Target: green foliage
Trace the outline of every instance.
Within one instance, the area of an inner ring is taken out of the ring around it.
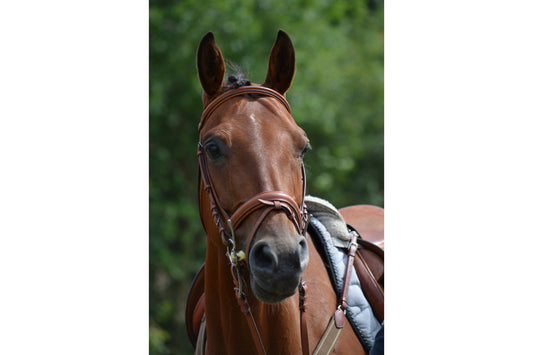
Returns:
[[[233,0],[199,2],[191,0],[171,1],[159,0],[150,2],[150,228],[150,354],[192,353],[184,326],[185,302],[192,278],[203,262],[205,255],[205,238],[197,211],[197,162],[196,158],[197,126],[202,111],[201,88],[197,78],[195,54],[199,41],[206,32],[213,31],[226,60],[239,65],[253,82],[264,82],[269,54],[279,29],[285,30],[293,41],[296,52],[297,70],[294,82],[287,95],[293,111],[293,117],[309,136],[313,149],[306,157],[306,168],[308,179],[308,193],[327,199],[338,207],[352,204],[369,203],[383,206],[383,2],[370,0],[300,1],[265,0],[244,2]]]

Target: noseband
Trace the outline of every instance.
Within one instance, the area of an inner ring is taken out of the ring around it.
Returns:
[[[247,201],[239,206],[231,215],[222,207],[209,173],[206,155],[201,134],[204,125],[218,107],[232,98],[249,94],[273,97],[282,103],[287,110],[291,114],[290,106],[285,98],[274,90],[259,86],[245,86],[229,91],[219,96],[205,108],[199,126],[200,139],[198,145],[199,173],[203,182],[204,188],[209,197],[211,213],[220,233],[224,245],[228,248],[228,252],[240,260],[248,256],[250,246],[255,234],[269,213],[273,211],[283,211],[294,224],[299,234],[303,235],[308,223],[308,216],[306,207],[303,201],[306,189],[305,169],[302,162],[302,201],[300,205],[289,195],[281,191],[268,191],[262,192],[252,197]],[[264,209],[251,231],[244,252],[235,252],[235,231],[250,214],[261,209]]]

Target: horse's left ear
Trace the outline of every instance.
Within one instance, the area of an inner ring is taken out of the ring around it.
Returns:
[[[271,88],[283,94],[288,90],[291,85],[295,71],[295,54],[293,45],[288,35],[284,31],[279,30],[276,41],[271,51],[267,75],[263,86]]]

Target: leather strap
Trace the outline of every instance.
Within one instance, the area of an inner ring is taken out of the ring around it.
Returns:
[[[351,238],[348,250],[348,256],[345,273],[344,282],[342,290],[341,297],[339,301],[340,307],[344,313],[347,306],[347,297],[351,278],[352,268],[357,249],[357,239],[358,235],[355,231],[351,233]]]
[[[301,281],[299,287],[299,297],[300,319],[301,341],[303,355],[309,355],[309,347],[308,334],[306,318],[306,302],[307,294],[306,296],[307,289],[307,285],[305,281]]]
[[[361,288],[365,297],[367,298],[376,317],[380,323],[384,321],[384,294],[383,290],[376,279],[359,251],[357,251],[354,266],[361,284]]]
[[[292,114],[290,106],[285,97],[274,90],[266,87],[260,86],[243,86],[236,89],[231,90],[219,96],[206,107],[203,112],[198,128],[200,132],[204,124],[217,108],[225,102],[232,98],[239,96],[250,94],[258,94],[263,96],[267,96],[275,98],[282,103],[290,114]]]
[[[294,224],[299,234],[302,234],[306,227],[307,222],[305,213],[301,213],[300,209],[292,197],[280,191],[270,191],[268,192],[264,192],[252,198],[244,204],[239,207],[232,215],[231,220],[235,221],[234,228],[236,229],[240,224],[248,215],[261,208],[265,208],[263,212],[256,221],[249,235],[245,251],[246,258],[248,257],[252,241],[259,227],[270,212],[278,210],[282,210]]]
[[[268,192],[263,192],[251,198],[243,204],[232,214],[231,218],[234,228],[238,228],[241,222],[250,214],[262,207],[269,206],[275,207],[275,209],[279,209],[284,208],[291,219],[294,218],[298,218],[300,208],[291,196],[281,191],[266,191]],[[303,227],[301,221],[297,221],[297,228],[300,229]]]

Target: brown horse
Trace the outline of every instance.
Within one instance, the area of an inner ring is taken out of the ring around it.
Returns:
[[[262,347],[267,354],[301,354],[303,350],[300,305],[298,291],[301,280],[306,280],[306,318],[309,350],[313,351],[337,307],[338,299],[333,289],[326,269],[311,238],[307,238],[305,230],[308,217],[304,203],[305,185],[304,154],[311,147],[306,134],[293,120],[285,94],[291,85],[295,70],[295,54],[290,38],[280,30],[271,52],[266,79],[262,85],[237,82],[243,78],[230,77],[228,85],[224,83],[225,62],[212,33],[206,34],[199,45],[197,63],[199,78],[204,91],[202,97],[204,112],[199,127],[199,200],[200,216],[208,238],[204,274],[205,305],[207,342],[205,352],[211,354],[252,354]],[[334,352],[341,354],[365,354],[364,348],[349,325],[341,334]],[[351,208],[348,214],[357,215]],[[251,317],[245,316],[248,309]]]

